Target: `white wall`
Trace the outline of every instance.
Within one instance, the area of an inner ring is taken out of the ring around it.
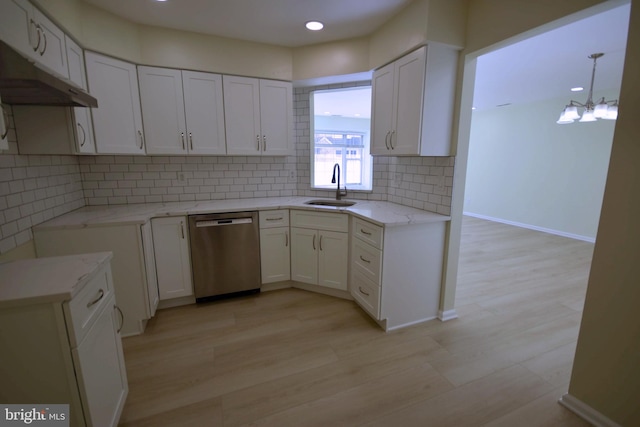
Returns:
[[[591,241],[595,239],[608,167],[615,121],[601,120],[596,122],[561,125],[555,123],[568,97],[522,105],[509,106],[473,112],[465,194],[464,212],[555,232],[559,234]],[[617,93],[609,91],[595,95],[606,96],[608,100],[617,98]],[[584,95],[573,95],[579,101]]]

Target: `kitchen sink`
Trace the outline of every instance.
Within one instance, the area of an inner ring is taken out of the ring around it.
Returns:
[[[309,205],[322,206],[343,207],[347,207],[352,206],[357,202],[341,200],[323,199],[318,199],[316,200],[311,200],[303,203]]]

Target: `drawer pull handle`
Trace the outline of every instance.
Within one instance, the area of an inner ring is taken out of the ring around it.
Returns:
[[[186,150],[185,141],[185,136],[184,132],[181,132],[181,136],[182,150]]]
[[[288,232],[285,232],[285,247],[288,247],[289,245],[289,243]]]
[[[120,318],[121,319],[119,328],[117,329],[117,333],[120,333],[124,325],[124,315],[121,309],[116,305],[114,305],[114,309],[118,311]]]
[[[189,132],[189,136],[190,150],[193,150],[194,148],[193,143],[193,139],[192,132]]]
[[[91,300],[88,304],[87,302],[87,308],[88,308],[98,303],[104,296],[104,290],[100,288],[98,297],[92,301]]]
[[[368,232],[361,228],[360,232],[363,234],[370,236],[373,234],[369,232]]]
[[[367,263],[371,263],[371,261],[366,259],[361,256],[363,255],[361,255],[359,256],[362,261]]]
[[[360,287],[358,288],[360,292],[361,293],[365,295],[366,296],[370,296],[370,294],[365,292],[362,288],[363,287],[358,286]]]
[[[279,217],[275,218],[266,218],[267,221],[279,221],[283,220],[283,217]]]
[[[314,234],[312,242],[313,249],[315,252],[316,248],[315,242],[316,240],[316,235]]]
[[[84,129],[80,123],[77,123],[78,128],[82,131],[82,139],[80,145],[80,147],[83,147],[86,142],[86,133]]]

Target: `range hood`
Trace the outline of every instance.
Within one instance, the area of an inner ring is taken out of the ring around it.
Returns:
[[[97,100],[82,89],[46,70],[46,68],[27,59],[4,42],[0,41],[0,97],[5,104],[26,105],[39,105],[85,107],[97,107]]]

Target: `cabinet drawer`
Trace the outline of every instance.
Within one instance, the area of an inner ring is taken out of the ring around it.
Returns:
[[[381,260],[382,254],[380,250],[375,248],[368,244],[358,239],[352,239],[352,266],[359,270],[370,280],[374,282],[380,286]]]
[[[289,226],[289,210],[271,210],[267,211],[259,211],[259,225],[261,229],[268,228],[273,228],[278,227]]]
[[[110,298],[113,291],[111,272],[110,268],[106,268],[101,270],[80,292],[64,305],[65,315],[71,343],[71,347],[77,347],[101,311],[103,307]]]
[[[367,221],[353,217],[353,235],[359,239],[370,244],[379,249],[382,249],[383,241],[383,228],[377,225],[371,223]]]
[[[291,226],[293,227],[308,228],[322,230],[342,232],[348,232],[348,220],[349,216],[347,214],[318,212],[310,211],[305,211],[291,210]]]
[[[376,319],[380,320],[380,287],[376,284],[370,281],[356,268],[352,273],[351,294],[359,305],[368,312]]]

